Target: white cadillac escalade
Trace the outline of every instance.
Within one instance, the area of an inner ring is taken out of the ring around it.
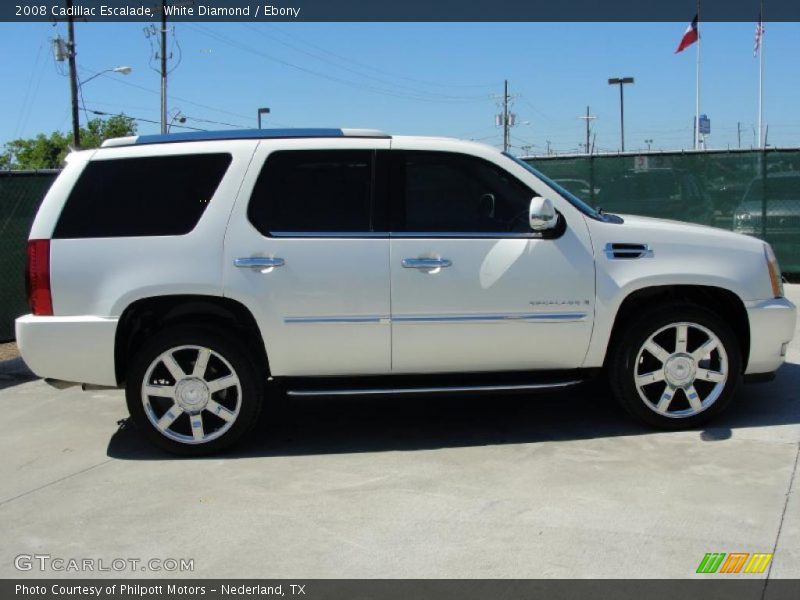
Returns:
[[[616,397],[630,414],[655,427],[696,427],[724,410],[743,379],[766,379],[780,367],[794,330],[796,309],[784,296],[778,265],[768,243],[722,230],[676,222],[599,213],[525,163],[485,145],[449,139],[391,136],[368,130],[319,129],[210,132],[112,139],[99,149],[73,153],[41,205],[28,241],[28,285],[32,313],[16,320],[16,335],[23,357],[34,372],[59,386],[71,382],[125,388],[130,415],[148,438],[168,451],[192,455],[214,452],[235,442],[251,428],[264,402],[275,393],[302,396],[493,392],[564,387],[606,370]]]

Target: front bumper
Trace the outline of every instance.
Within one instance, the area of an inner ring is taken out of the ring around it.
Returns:
[[[745,303],[750,326],[750,353],[745,375],[768,373],[775,371],[783,364],[788,343],[792,340],[795,331],[796,319],[796,306],[786,298],[777,298],[768,300]]]
[[[92,316],[81,316],[59,317],[26,315],[16,320],[16,340],[24,361],[35,374],[44,378],[108,386],[117,386],[114,361],[115,338],[118,319]]]

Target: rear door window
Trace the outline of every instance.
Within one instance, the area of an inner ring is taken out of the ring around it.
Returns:
[[[372,208],[374,151],[345,150],[301,151],[274,151],[267,159],[255,185],[248,208],[248,219],[262,235],[291,235],[295,234],[321,236],[374,231]]]
[[[232,159],[229,153],[115,159],[89,162],[76,183],[62,211],[54,232],[53,238],[87,238],[185,235],[194,229],[214,194]]]

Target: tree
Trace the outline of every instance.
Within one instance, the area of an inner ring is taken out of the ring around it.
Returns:
[[[66,155],[70,150],[71,136],[55,130],[50,135],[40,134],[33,138],[12,140],[4,145],[0,158],[0,169],[46,169],[61,168]],[[82,149],[95,148],[100,146],[104,140],[114,137],[122,137],[136,134],[137,127],[133,118],[121,114],[112,116],[106,120],[98,118],[89,120],[86,126],[81,128],[80,133]]]

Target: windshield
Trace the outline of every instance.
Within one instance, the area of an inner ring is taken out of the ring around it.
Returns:
[[[543,174],[528,163],[508,153],[502,153],[507,157],[530,172],[565,198],[569,202],[584,214],[592,218],[603,221],[603,217],[592,207],[566,189],[558,183]]]

